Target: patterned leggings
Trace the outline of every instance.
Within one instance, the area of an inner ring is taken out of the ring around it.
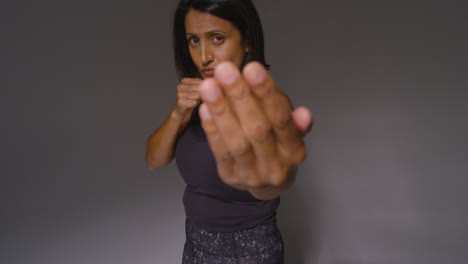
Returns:
[[[207,231],[186,221],[186,241],[184,247],[182,264],[284,264],[284,246],[281,234],[277,227],[276,220],[269,223],[260,225],[249,229],[228,233],[219,233]]]

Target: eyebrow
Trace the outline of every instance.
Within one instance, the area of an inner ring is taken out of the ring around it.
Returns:
[[[203,34],[208,35],[210,35],[214,33],[220,33],[218,32],[226,34],[228,33],[221,30],[213,30],[211,31],[206,32]],[[186,35],[192,36],[196,36],[196,34],[190,33],[186,33]]]

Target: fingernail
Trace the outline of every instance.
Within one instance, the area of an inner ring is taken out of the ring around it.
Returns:
[[[206,80],[201,84],[199,88],[203,99],[204,100],[211,102],[215,101],[219,96],[220,94],[220,90],[216,85],[213,80],[207,79],[209,80]]]
[[[262,67],[264,66],[256,65],[251,65],[247,70],[247,75],[250,81],[253,85],[257,85],[262,83],[264,81],[266,74],[266,70]]]
[[[223,83],[228,85],[233,84],[238,77],[239,76],[239,72],[232,64],[228,63],[222,63],[217,67],[215,71],[215,75],[219,81]]]

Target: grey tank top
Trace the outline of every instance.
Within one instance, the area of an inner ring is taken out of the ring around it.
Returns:
[[[216,163],[200,123],[198,112],[199,104],[192,112],[191,118],[187,126],[176,143],[175,156],[177,167],[183,179],[187,185],[184,192],[183,201],[187,219],[194,224],[213,232],[233,232],[248,228],[274,220],[276,216],[276,210],[279,205],[280,197],[267,201],[259,200],[254,197],[247,191],[242,191],[223,183],[217,172]]]

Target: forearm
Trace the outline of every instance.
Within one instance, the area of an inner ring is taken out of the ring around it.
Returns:
[[[290,171],[285,182],[279,186],[272,186],[270,185],[262,188],[256,189],[248,190],[254,197],[260,200],[270,200],[275,198],[286,192],[292,185],[295,181],[297,170],[297,166]]]
[[[165,166],[171,162],[174,156],[174,147],[178,136],[181,132],[187,116],[182,116],[173,110],[169,116],[157,130],[149,137],[147,141],[146,160],[147,165],[149,169],[154,169]]]

